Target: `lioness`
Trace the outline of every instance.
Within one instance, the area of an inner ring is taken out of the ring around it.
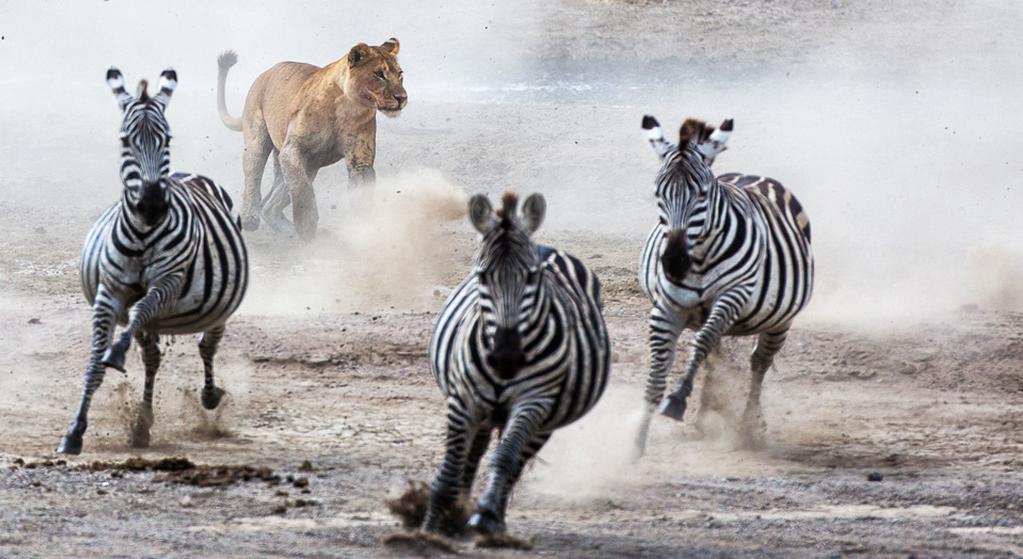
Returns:
[[[350,187],[372,186],[375,180],[373,165],[375,157],[376,110],[395,117],[407,104],[407,95],[403,85],[403,74],[396,57],[399,51],[399,40],[391,38],[376,48],[361,42],[350,49],[346,56],[322,68],[305,63],[281,62],[261,74],[249,89],[242,118],[232,117],[226,108],[225,89],[227,72],[238,60],[233,51],[223,52],[218,59],[218,110],[222,121],[230,129],[243,131],[245,144],[244,163],[245,184],[242,208],[242,224],[245,229],[258,229],[261,215],[275,230],[290,230],[290,225],[282,213],[289,203],[293,203],[294,228],[303,239],[314,237],[318,215],[312,183],[319,169],[346,159]],[[273,152],[274,156],[275,183],[265,201],[261,200],[261,181],[267,159]]]

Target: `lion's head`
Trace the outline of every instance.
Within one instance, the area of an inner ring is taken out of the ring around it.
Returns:
[[[403,73],[396,57],[399,51],[399,41],[395,38],[391,38],[376,48],[363,43],[356,44],[348,53],[347,60],[349,69],[346,82],[342,86],[346,95],[364,105],[374,107],[389,116],[396,116],[407,104],[407,94],[403,84]]]

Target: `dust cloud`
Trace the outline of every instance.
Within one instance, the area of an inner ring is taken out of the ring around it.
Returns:
[[[876,2],[795,3],[740,7],[717,14],[671,3],[599,2],[550,8],[539,1],[512,6],[457,2],[443,6],[382,1],[371,6],[313,2],[296,11],[289,3],[268,2],[255,11],[241,1],[198,6],[120,8],[118,3],[4,3],[0,121],[5,167],[0,189],[13,212],[46,207],[76,215],[67,231],[69,260],[92,218],[117,198],[116,106],[101,79],[108,64],[119,64],[131,83],[173,64],[181,79],[168,113],[176,136],[172,168],[204,172],[240,195],[242,138],[218,124],[214,95],[217,52],[235,48],[241,59],[228,78],[228,106],[239,115],[247,87],[258,73],[281,59],[325,64],[344,55],[352,43],[399,37],[410,104],[399,119],[379,121],[377,166],[382,185],[410,180],[417,169],[433,169],[467,192],[544,192],[550,207],[545,235],[592,234],[635,239],[636,249],[656,216],[651,185],[657,162],[637,130],[640,115],[652,112],[669,128],[687,116],[737,119],[730,150],[719,158],[716,170],[765,174],[781,180],[799,196],[812,220],[818,280],[809,318],[871,326],[938,317],[965,305],[1021,311],[1020,249],[1007,243],[1018,236],[1017,209],[1023,206],[1020,130],[1022,110],[1019,7],[994,0],[968,3],[934,0],[928,12]],[[324,213],[320,224],[349,244],[348,249],[276,247],[330,261],[342,274],[314,271],[315,283],[301,276],[322,263],[297,261],[289,279],[297,291],[326,293],[306,306],[340,310],[334,291],[366,262],[366,277],[385,284],[405,281],[411,274],[381,265],[365,231],[384,231],[373,222],[341,211]],[[323,171],[316,184],[322,207],[345,188],[344,174],[336,168]],[[257,299],[267,290],[254,292],[244,312],[278,312],[289,305]],[[389,287],[368,303],[408,302],[403,292]],[[758,33],[742,33],[750,17],[770,22]],[[183,24],[204,41],[176,40]],[[583,24],[592,34],[569,33]],[[272,243],[260,232],[250,241]],[[396,227],[383,236],[415,230]]]

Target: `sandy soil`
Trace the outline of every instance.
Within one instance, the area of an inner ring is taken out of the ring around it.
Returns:
[[[470,540],[454,542],[455,550],[471,556],[622,557],[1023,556],[1023,259],[1003,234],[1015,224],[1005,206],[1019,201],[1017,159],[1011,159],[1019,127],[983,128],[1003,117],[959,95],[984,56],[1011,53],[1013,6],[990,1],[981,8],[945,1],[895,8],[883,2],[666,3],[565,2],[545,12],[534,3],[510,20],[486,12],[459,46],[487,39],[494,62],[477,84],[464,74],[461,88],[441,89],[449,74],[422,80],[406,116],[380,124],[380,211],[351,217],[339,170],[324,171],[318,181],[322,232],[314,243],[299,246],[262,230],[250,235],[253,288],[229,328],[218,359],[218,375],[230,398],[213,414],[198,405],[201,366],[192,336],[167,340],[157,387],[153,447],[141,453],[127,447],[128,431],[141,390],[141,361],[132,352],[126,374],[110,371],[93,407],[83,456],[71,459],[52,454],[77,402],[88,345],[88,314],[77,281],[77,250],[92,220],[117,194],[113,112],[94,110],[77,120],[51,109],[29,122],[14,96],[0,113],[6,173],[0,179],[0,305],[6,324],[0,332],[0,557],[69,556],[368,557],[444,554],[441,550],[381,543],[400,526],[383,505],[412,479],[430,480],[442,450],[443,406],[427,366],[425,345],[436,311],[468,267],[474,240],[459,211],[466,192],[545,191],[551,209],[539,239],[577,254],[601,275],[614,348],[613,384],[592,414],[555,435],[516,489],[507,519],[513,535],[533,542],[532,551],[480,550]],[[660,110],[674,120],[689,106],[741,115],[736,139],[718,165],[774,173],[797,191],[813,217],[820,277],[814,306],[798,324],[765,384],[766,449],[738,450],[733,429],[751,340],[728,340],[705,436],[686,425],[655,419],[647,456],[635,466],[627,460],[646,373],[646,302],[638,290],[633,267],[655,210],[648,193],[653,158],[635,132],[642,112]],[[189,50],[210,73],[174,101],[175,167],[201,169],[231,185],[240,185],[240,139],[218,127],[211,92],[214,53]],[[970,201],[918,198],[896,188],[923,174],[957,185],[981,169],[984,180],[967,183],[988,205],[975,212]],[[987,41],[936,63],[915,56],[948,52],[938,38],[967,36],[987,28]],[[231,106],[259,64],[242,52]],[[857,123],[877,114],[893,119],[875,143]],[[949,91],[934,94],[928,63],[965,71],[942,74]],[[185,475],[160,459],[180,456],[211,468]],[[408,78],[429,71],[403,37]],[[930,212],[959,208],[958,218],[930,227]],[[961,234],[981,223],[995,244]],[[982,102],[1008,101],[1009,93],[989,87]],[[537,60],[526,68],[503,63],[511,54]],[[138,455],[157,464],[155,471],[123,462]],[[896,205],[878,209],[873,199],[890,190]],[[832,139],[802,134],[834,123]],[[883,173],[854,163],[881,159]],[[71,160],[77,174],[49,172]],[[893,142],[904,149],[899,158],[885,158]],[[891,219],[909,206],[917,217]],[[948,157],[966,152],[969,166]],[[466,62],[453,48],[451,64]]]

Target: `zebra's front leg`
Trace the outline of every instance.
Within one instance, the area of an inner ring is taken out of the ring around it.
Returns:
[[[161,353],[159,349],[159,339],[157,335],[143,330],[136,334],[136,339],[141,350],[145,373],[145,380],[143,396],[143,400],[131,431],[130,446],[137,448],[148,448],[150,443],[150,430],[154,421],[153,406],[153,396],[155,379],[161,360]]]
[[[209,411],[218,407],[224,395],[224,389],[215,386],[213,361],[220,341],[224,335],[225,327],[220,325],[204,332],[201,337],[198,345],[200,354],[204,367],[204,386],[201,397],[202,406]]]
[[[149,289],[144,297],[132,307],[128,323],[121,333],[116,342],[106,349],[102,357],[102,363],[106,366],[124,372],[125,359],[127,351],[135,334],[144,328],[154,316],[175,300],[176,296],[179,292],[183,279],[183,274],[172,274],[156,281]]]
[[[83,437],[87,427],[87,416],[93,395],[102,383],[106,368],[101,359],[110,343],[117,319],[124,305],[105,288],[100,285],[93,307],[92,330],[92,346],[90,359],[84,373],[84,385],[81,401],[72,423],[57,448],[58,453],[75,455],[80,454],[83,444]]]
[[[636,439],[633,458],[634,462],[644,456],[649,428],[653,412],[662,399],[666,386],[667,376],[673,364],[678,340],[683,327],[674,312],[654,306],[651,312],[649,322],[649,338],[650,370],[645,393],[645,403],[638,434]]]
[[[778,331],[761,333],[751,358],[751,382],[746,404],[742,419],[741,432],[743,443],[747,448],[759,448],[763,442],[763,431],[764,425],[760,400],[762,384],[767,371],[773,362],[774,357],[782,347],[787,336],[788,328]]]
[[[481,422],[479,415],[471,411],[471,407],[466,405],[459,397],[453,396],[448,398],[447,411],[447,431],[445,456],[432,485],[429,505],[423,527],[424,531],[434,533],[443,531],[451,535],[457,535],[465,526],[452,526],[450,521],[462,486],[470,440],[474,439]]]
[[[744,303],[742,298],[724,296],[714,303],[709,316],[705,323],[692,339],[690,356],[682,376],[674,391],[662,402],[658,411],[663,415],[678,421],[683,419],[687,405],[687,399],[692,390],[696,374],[710,351],[718,345],[722,335],[730,329]]]
[[[500,442],[491,459],[489,466],[489,477],[486,489],[476,505],[475,510],[467,523],[470,528],[483,535],[492,535],[505,531],[505,512],[509,493],[522,471],[528,459],[532,457],[546,441],[550,434],[541,434],[539,431],[543,418],[547,416],[552,403],[543,401],[513,411]]]

